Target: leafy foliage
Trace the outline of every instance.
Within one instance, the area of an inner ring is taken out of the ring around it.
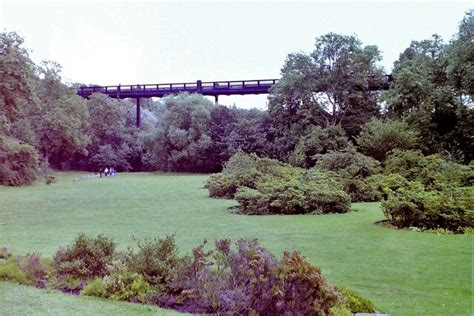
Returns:
[[[240,204],[240,212],[244,214],[253,215],[278,214],[296,214],[313,213],[317,214],[334,213],[344,213],[349,211],[350,205],[350,196],[340,189],[335,188],[330,184],[335,183],[326,177],[320,178],[318,181],[311,177],[305,177],[303,176],[299,178],[285,179],[264,179],[257,184],[257,189],[243,187],[237,191],[235,198]]]
[[[315,50],[309,54],[305,53],[299,53],[289,54],[281,71],[283,77],[272,89],[269,99],[269,111],[279,129],[288,131],[288,142],[296,145],[297,138],[292,136],[306,135],[306,131],[313,126],[325,126],[341,124],[349,135],[357,135],[359,126],[371,117],[378,114],[378,106],[376,100],[376,94],[368,89],[369,85],[381,81],[381,70],[375,63],[381,59],[377,46],[363,46],[356,36],[346,36],[330,33],[316,38]]]
[[[107,291],[104,283],[102,279],[103,278],[98,277],[88,282],[81,292],[81,295],[88,296],[92,296],[104,298],[107,298]]]
[[[350,197],[342,189],[341,185],[328,174],[314,171],[301,170],[268,158],[259,158],[255,155],[248,155],[239,151],[226,163],[222,174],[212,175],[205,186],[209,189],[210,196],[234,198],[240,203],[240,212],[247,214],[291,214],[314,213],[327,213],[331,212],[342,213],[347,212],[350,207]]]
[[[138,303],[145,303],[148,295],[152,292],[152,287],[148,284],[143,276],[137,273],[127,271],[120,273],[115,273],[104,277],[103,281],[105,289],[105,296],[113,300],[120,300]],[[96,287],[96,293],[101,294],[103,293],[100,287]]]
[[[472,166],[464,166],[445,159],[439,155],[433,155],[425,156],[419,151],[402,151],[396,150],[386,159],[384,173],[386,174],[397,173],[409,180],[419,180],[426,188],[439,190],[446,188],[472,185],[474,181],[474,170]]]
[[[207,153],[211,146],[211,140],[207,130],[210,120],[210,114],[213,107],[212,102],[199,95],[182,94],[176,97],[169,97],[165,99],[165,109],[162,119],[154,132],[148,138],[146,145],[149,151],[152,155],[150,162],[156,169],[171,171],[181,171],[206,172],[208,162]]]
[[[362,153],[366,155],[374,158],[380,161],[384,161],[386,157],[391,151],[396,149],[403,150],[411,149],[415,147],[417,143],[417,132],[411,129],[406,122],[387,119],[372,119],[363,126],[360,134],[356,139],[358,145]]]
[[[423,185],[417,181],[410,181],[407,185],[396,190],[391,190],[386,201],[381,202],[384,213],[391,223],[399,227],[417,227],[422,229],[445,228],[454,231],[462,231],[463,227],[474,227],[474,203],[472,197],[474,193],[473,187],[447,188],[440,190],[426,191]]]
[[[419,41],[413,41],[409,47],[401,54],[399,60],[395,62],[394,75],[396,79],[392,89],[384,93],[384,99],[387,103],[389,114],[405,119],[408,124],[419,132],[419,146],[425,154],[431,154],[439,152],[447,152],[456,160],[467,162],[473,159],[474,145],[472,138],[474,122],[474,110],[472,106],[472,88],[466,80],[472,72],[473,58],[472,59],[473,36],[472,28],[473,14],[471,9],[466,14],[460,25],[459,32],[450,44],[445,44],[439,35],[435,35],[430,39]]]
[[[37,177],[39,170],[39,162],[38,155],[34,148],[30,145],[9,137],[3,137],[0,135],[0,185],[17,186],[32,183]]]
[[[27,273],[20,268],[15,257],[12,257],[4,261],[0,262],[0,280],[5,281],[10,281],[22,284],[29,285],[35,285],[35,281],[32,276]]]
[[[172,285],[179,294],[177,298],[170,295],[162,297],[161,303],[165,306],[173,306],[181,310],[191,312],[246,314],[281,314],[297,312],[303,314],[324,314],[335,304],[337,295],[334,289],[329,285],[321,274],[320,269],[311,265],[298,253],[285,253],[283,258],[280,262],[256,241],[239,240],[236,244],[236,251],[231,250],[231,241],[225,240],[216,240],[216,250],[204,251],[205,243],[193,249],[193,257],[184,261],[180,268]],[[216,265],[214,270],[209,267]]]
[[[364,155],[356,151],[354,147],[350,146],[345,151],[336,151],[328,153],[324,155],[319,155],[315,168],[321,170],[335,173],[334,177],[339,178],[339,180],[343,185],[344,191],[350,195],[353,202],[368,201],[373,201],[378,200],[379,196],[378,192],[366,179],[371,176],[377,174],[381,171],[380,163],[376,160],[370,157]]]
[[[86,279],[100,276],[104,276],[107,272],[107,263],[111,262],[114,255],[116,245],[111,239],[101,235],[94,239],[82,233],[80,233],[71,245],[65,248],[59,248],[53,258],[55,267],[60,276],[69,276]]]
[[[32,285],[38,280],[51,276],[52,282],[45,282],[45,286],[59,289],[65,293],[141,303],[154,304],[184,312],[232,314],[270,314],[333,315],[339,311],[349,312],[348,306],[353,311],[368,311],[364,307],[371,306],[369,301],[351,292],[345,291],[340,292],[326,281],[319,268],[310,264],[298,251],[284,252],[283,257],[279,260],[255,240],[238,240],[234,247],[229,239],[216,240],[214,249],[207,250],[207,240],[194,248],[190,256],[178,257],[174,237],[169,235],[166,238],[138,242],[139,248],[138,252],[119,253],[115,258],[108,258],[107,271],[102,275],[97,275],[87,280],[77,278],[60,270],[49,270],[40,264],[45,261],[36,254],[23,257],[10,257],[0,263],[0,279]],[[110,239],[100,236],[96,239],[80,234],[73,244],[77,246],[87,240],[89,247],[93,241]],[[98,263],[101,259],[102,252],[83,252],[90,260]],[[164,277],[163,270],[171,273]],[[168,266],[163,269],[165,262]]]
[[[337,286],[336,289],[341,295],[342,293],[344,303],[352,313],[372,313],[376,312],[374,304],[370,300],[347,288],[341,286]]]
[[[442,228],[462,232],[463,227],[470,227],[474,225],[474,203],[472,198],[473,190],[473,172],[472,167],[461,165],[445,159],[438,155],[425,156],[419,151],[405,151],[395,150],[387,159],[384,174],[370,177],[367,181],[381,193],[385,201],[382,202],[382,208],[386,216],[392,224],[398,227],[416,227],[424,230]]]
[[[138,242],[139,251],[136,253],[130,250],[128,261],[128,269],[143,276],[146,282],[157,288],[166,286],[170,281],[172,277],[172,270],[178,263],[178,253],[173,234],[163,239],[147,240],[142,242]]]
[[[289,160],[292,165],[304,168],[309,168],[314,166],[319,155],[325,154],[331,151],[335,151],[342,150],[348,146],[349,142],[344,131],[340,125],[330,126],[322,128],[318,126],[313,126],[308,134],[300,139],[289,159]]]

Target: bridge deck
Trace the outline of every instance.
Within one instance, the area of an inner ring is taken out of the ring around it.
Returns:
[[[133,98],[162,97],[166,95],[182,93],[182,92],[195,93],[212,96],[225,95],[265,94],[269,93],[270,89],[279,79],[263,79],[261,80],[222,81],[208,82],[200,82],[202,81],[183,83],[149,84],[139,85],[98,86],[90,86],[92,87],[83,86],[78,88],[77,94],[83,97],[88,97],[92,94],[98,92],[102,93],[114,98]]]
[[[203,82],[199,80],[197,82],[179,83],[155,84],[107,86],[82,86],[77,89],[77,95],[87,98],[94,93],[102,93],[114,98],[134,98],[137,100],[136,117],[136,124],[138,128],[141,123],[141,117],[140,98],[161,97],[168,95],[172,95],[184,92],[193,93],[198,93],[203,95],[214,96],[217,104],[219,95],[234,95],[257,94],[268,94],[272,86],[277,83],[279,79],[262,79],[258,80],[223,81]],[[354,89],[361,90],[384,90],[389,88],[390,83],[394,78],[390,75],[386,75],[384,82],[374,83],[369,83],[369,87],[354,87]]]

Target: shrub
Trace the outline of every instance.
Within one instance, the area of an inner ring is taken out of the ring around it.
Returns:
[[[279,261],[255,240],[239,240],[236,244],[236,250],[231,250],[231,241],[226,239],[216,241],[215,250],[204,251],[205,243],[193,249],[193,256],[181,262],[172,287],[174,292],[160,297],[158,301],[161,306],[177,308],[182,311],[202,313],[219,313],[239,315],[259,314],[272,315],[299,314],[303,315],[328,313],[330,308],[335,305],[337,298],[337,293],[326,281],[322,275],[319,268],[311,265],[298,253],[285,253],[283,259]]]
[[[313,126],[310,132],[306,136],[301,137],[294,150],[291,154],[289,158],[290,163],[295,166],[305,168],[310,168],[314,166],[320,156],[332,151],[342,150],[350,144],[344,130],[339,124],[335,126],[329,126],[325,128],[321,128],[320,126]]]
[[[368,177],[380,173],[381,171],[380,163],[376,160],[370,157],[364,155],[356,151],[354,147],[350,146],[344,151],[332,152],[319,156],[315,168],[321,170],[334,172],[336,177],[338,177],[343,185],[344,191],[350,194],[352,202],[367,201],[376,201],[379,197],[378,192],[374,190],[365,180]]]
[[[384,174],[398,173],[409,180],[417,180],[423,183],[427,189],[432,189],[441,190],[446,187],[468,186],[473,184],[474,180],[474,168],[471,166],[464,166],[445,159],[438,154],[425,156],[419,151],[405,151],[395,150],[386,160],[385,165]]]
[[[205,185],[209,189],[210,197],[220,197],[233,198],[239,187],[246,187],[255,189],[262,177],[288,178],[298,174],[297,169],[293,168],[289,165],[281,163],[276,160],[265,158],[260,158],[253,154],[246,154],[239,151],[227,161],[221,174],[212,175]]]
[[[152,287],[146,281],[142,275],[127,271],[120,273],[115,273],[109,276],[104,276],[103,283],[105,287],[105,293],[106,297],[115,300],[120,300],[138,303],[145,303],[148,295],[152,292]],[[100,291],[100,287],[95,284],[96,290]]]
[[[93,280],[89,281],[83,289],[81,293],[81,295],[88,296],[93,296],[103,298],[107,298],[107,294],[105,285],[102,279],[103,278],[97,277],[99,278],[94,278]]]
[[[68,275],[79,278],[86,279],[105,275],[107,271],[106,264],[112,261],[116,244],[109,238],[100,235],[94,239],[86,236],[85,234],[81,233],[69,247],[58,249],[53,259],[54,261],[54,265],[59,275]]]
[[[360,135],[355,139],[362,153],[366,155],[374,158],[380,161],[384,161],[387,156],[392,150],[399,149],[404,150],[413,148],[417,145],[418,133],[410,128],[406,122],[388,119],[378,119],[374,118],[363,126]]]
[[[50,272],[49,274],[48,268],[41,258],[39,254],[34,253],[21,257],[22,256],[17,257],[17,264],[20,268],[23,271],[27,274],[29,279],[34,280],[36,287],[42,288],[46,287]]]
[[[397,173],[386,175],[380,175],[380,174],[372,176],[367,178],[367,185],[371,187],[374,191],[378,192],[378,196],[385,200],[392,191],[395,191],[401,188],[408,186],[409,181],[404,177]]]
[[[405,151],[395,150],[388,157],[385,163],[384,176],[377,176],[371,177],[369,182],[382,192],[385,200],[382,204],[382,208],[386,216],[392,224],[398,227],[416,227],[423,230],[432,229],[445,229],[462,232],[464,227],[474,226],[474,189],[472,185],[474,177],[474,169],[470,166],[464,166],[445,159],[438,155],[424,156],[420,151]]]
[[[34,285],[35,281],[31,275],[29,275],[18,266],[16,258],[11,257],[4,261],[0,263],[0,280],[5,281],[9,281],[18,283],[26,285]]]
[[[345,192],[341,190],[335,190],[328,187],[323,189],[316,188],[312,187],[307,192],[307,204],[306,208],[311,212],[315,214],[340,213],[345,213],[349,212],[351,204],[351,200],[349,195]]]
[[[352,316],[353,314],[348,308],[345,304],[338,302],[337,304],[330,308],[328,316]]]
[[[238,189],[235,199],[239,202],[241,213],[252,215],[277,214],[298,214],[313,213],[317,214],[334,213],[344,213],[349,211],[350,207],[350,196],[337,187],[341,185],[328,175],[313,170],[309,172],[305,172],[299,176],[287,179],[269,178],[264,178],[257,184],[257,189],[245,188]]]
[[[351,290],[345,287],[337,286],[336,289],[343,296],[342,300],[349,310],[353,313],[372,313],[376,312],[374,304],[370,300]]]
[[[160,297],[158,301],[159,305],[166,307],[177,308],[178,310],[195,313],[212,313],[218,311],[217,285],[216,274],[209,269],[213,264],[211,256],[214,251],[205,251],[205,247],[207,240],[204,243],[194,248],[191,257],[184,257],[178,264],[172,281],[170,284],[170,293]]]
[[[282,280],[283,301],[281,314],[292,314],[307,315],[311,314],[322,315],[328,314],[331,307],[335,305],[337,301],[337,294],[334,288],[330,286],[322,275],[320,269],[312,265],[298,252],[285,252],[280,264],[280,276]]]
[[[39,170],[39,162],[38,155],[34,147],[30,145],[17,140],[16,139],[0,135],[0,185],[13,186],[19,186],[31,183],[37,179],[37,174]]]
[[[427,229],[444,228],[455,231],[462,231],[463,227],[474,227],[474,203],[472,197],[474,194],[474,187],[454,188],[447,188],[440,191],[425,191],[423,184],[417,181],[411,181],[406,185],[395,190],[390,190],[387,200],[382,202],[382,208],[385,215],[390,221],[394,225],[398,227],[417,227],[423,229]]]
[[[256,171],[257,165],[257,161],[259,158],[255,155],[251,154],[247,154],[240,150],[239,149],[226,163],[225,161],[224,167],[222,173],[229,175],[245,174],[250,170],[255,169]]]
[[[260,245],[256,239],[250,240],[240,240],[235,243],[236,247],[236,251],[231,250],[231,241],[226,239],[216,241],[216,255],[218,266],[218,271],[220,271],[219,280],[222,284],[219,288],[219,311],[236,314],[279,314],[283,298],[280,291],[281,285],[278,261],[270,252]]]
[[[210,197],[220,197],[229,198],[229,199],[233,198],[236,192],[239,185],[238,181],[235,181],[235,177],[230,175],[222,174],[212,174],[206,184],[206,188],[208,188]]]
[[[138,243],[139,252],[135,254],[131,251],[129,254],[129,264],[128,264],[130,271],[135,272],[143,276],[148,283],[159,288],[167,286],[171,280],[173,268],[177,265],[179,258],[174,236],[174,234],[163,239],[147,240]]]
[[[66,294],[79,295],[80,293],[83,289],[86,284],[87,283],[83,280],[67,275],[65,276],[59,276],[52,285],[55,288]]]

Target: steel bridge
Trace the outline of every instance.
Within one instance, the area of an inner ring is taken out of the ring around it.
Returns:
[[[88,98],[94,93],[102,93],[110,97],[123,99],[128,98],[133,98],[137,100],[136,115],[136,124],[138,128],[141,123],[141,115],[140,98],[162,97],[168,95],[173,95],[185,92],[192,93],[197,93],[208,96],[214,96],[217,105],[219,95],[235,95],[258,94],[268,94],[272,86],[277,83],[280,79],[260,79],[256,80],[215,81],[204,82],[198,79],[196,82],[180,83],[148,84],[126,85],[104,86],[81,86],[77,88],[77,95]],[[374,85],[370,85],[365,89],[372,90],[381,90],[388,89],[390,83],[393,79],[391,75],[386,75],[384,82]]]

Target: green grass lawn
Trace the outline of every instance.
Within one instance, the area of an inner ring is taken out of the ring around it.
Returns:
[[[64,294],[58,291],[44,290],[6,282],[0,282],[0,315],[4,316],[15,315],[106,315],[114,316],[121,315],[179,315],[179,313],[169,310],[161,309],[153,306],[114,301],[89,297],[78,297]]]
[[[181,252],[187,253],[205,238],[212,241],[216,238],[257,238],[278,257],[285,250],[299,249],[312,263],[321,267],[325,276],[334,284],[346,286],[373,300],[378,308],[393,315],[469,315],[473,313],[473,235],[442,235],[395,230],[378,226],[374,222],[385,219],[377,203],[359,203],[353,205],[354,212],[348,214],[315,216],[246,216],[233,214],[227,210],[236,202],[209,198],[203,183],[208,177],[204,175],[149,174],[121,174],[116,177],[73,181],[83,175],[79,173],[60,173],[58,182],[49,186],[41,184],[20,188],[0,187],[0,245],[6,245],[13,253],[20,254],[39,252],[44,256],[52,256],[58,246],[69,244],[80,231],[91,235],[104,234],[115,239],[121,249],[135,245],[134,238],[152,238],[174,233]],[[76,298],[56,293],[34,294],[42,291],[4,283],[0,285],[0,293],[8,291],[8,295],[0,294],[0,314],[5,314],[35,297],[40,297],[21,310],[21,314],[34,314],[49,305],[48,300],[58,300],[57,314],[68,313],[84,305],[83,314],[95,309],[112,313],[117,303]],[[145,313],[148,309],[129,309],[129,313]],[[38,303],[44,300],[45,306]]]

